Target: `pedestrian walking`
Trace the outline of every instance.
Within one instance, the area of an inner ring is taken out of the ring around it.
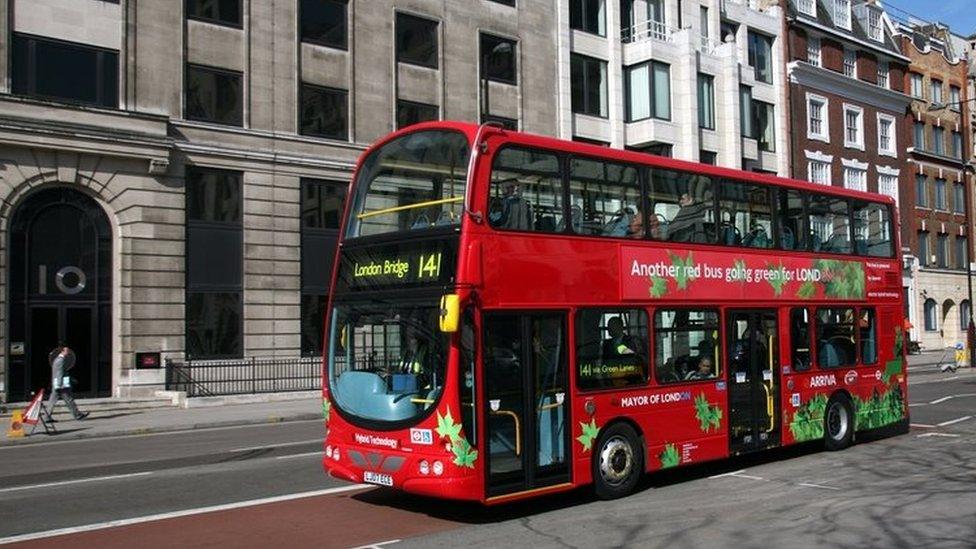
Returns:
[[[71,382],[68,373],[75,363],[75,353],[66,345],[60,344],[49,353],[49,361],[51,366],[52,378],[51,394],[48,400],[48,414],[53,418],[54,409],[59,399],[63,399],[75,419],[82,420],[88,416],[90,412],[80,412],[73,398],[71,391]]]

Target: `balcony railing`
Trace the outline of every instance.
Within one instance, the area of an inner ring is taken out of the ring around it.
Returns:
[[[672,42],[675,29],[663,23],[657,21],[649,20],[645,22],[635,25],[631,27],[622,29],[622,43],[633,43],[651,40],[667,43]]]
[[[166,360],[166,389],[174,391],[185,391],[189,397],[267,393],[278,392],[309,391],[320,389],[322,357],[317,356],[281,359],[249,357],[245,358],[221,360]]]

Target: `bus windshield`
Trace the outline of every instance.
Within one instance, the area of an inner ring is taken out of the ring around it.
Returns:
[[[460,132],[444,130],[428,130],[407,134],[389,142],[372,152],[362,164],[355,186],[356,193],[346,234],[347,238],[455,225],[459,224],[464,200],[469,149],[467,138]]]
[[[448,340],[446,335],[438,330],[438,308],[434,302],[417,305],[374,303],[367,304],[336,304],[332,314],[331,333],[328,360],[330,391],[339,408],[353,416],[377,422],[401,422],[419,417],[436,404],[444,385]]]

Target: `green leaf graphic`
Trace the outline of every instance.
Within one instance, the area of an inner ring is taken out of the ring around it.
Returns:
[[[810,281],[808,281],[803,283],[797,291],[796,297],[802,299],[809,299],[813,298],[816,294],[816,284]]]
[[[747,266],[745,261],[741,259],[734,260],[734,280],[741,284],[745,284],[747,280],[746,279]]]
[[[452,450],[455,456],[454,463],[459,466],[464,467],[474,468],[474,464],[478,454],[477,450],[472,449],[472,448],[466,439],[462,437],[453,442],[452,443]]]
[[[822,438],[824,435],[824,423],[823,419],[826,408],[827,398],[824,394],[818,393],[807,402],[803,404],[797,409],[789,426],[790,430],[796,441],[800,442]]]
[[[322,409],[323,418],[326,423],[328,423],[330,416],[331,408],[331,404],[328,398],[323,398]]]
[[[855,411],[855,429],[860,430],[878,428],[902,420],[905,414],[904,397],[900,386],[896,385],[880,393],[876,389],[872,392],[872,396],[866,400],[862,399],[855,395],[854,399]]]
[[[655,276],[650,277],[651,284],[650,291],[650,296],[655,298],[659,298],[664,296],[667,292],[667,283],[665,279],[661,277]]]
[[[583,446],[584,451],[590,451],[597,436],[599,431],[599,429],[595,423],[595,419],[591,419],[589,423],[579,422],[582,430],[582,434],[576,438]]]
[[[773,287],[775,297],[781,296],[786,280],[786,271],[782,261],[781,261],[777,267],[769,263],[766,264],[767,269],[772,271],[777,274],[766,279],[768,283]]]
[[[672,262],[672,265],[676,267],[675,281],[678,290],[685,290],[690,282],[694,281],[695,277],[690,271],[693,263],[692,252],[689,252],[687,258],[683,259],[676,254],[669,252],[669,256]]]
[[[712,429],[719,430],[722,416],[722,409],[717,405],[713,406],[708,402],[704,393],[700,393],[695,399],[695,414],[700,423],[700,429],[704,432],[708,432]]]
[[[680,456],[674,444],[670,443],[666,444],[664,449],[658,456],[661,462],[661,468],[663,469],[677,466],[680,462]]]
[[[445,415],[443,417],[438,411],[437,416],[438,425],[435,431],[442,437],[447,437],[453,443],[460,438],[461,425],[454,422],[449,406]]]

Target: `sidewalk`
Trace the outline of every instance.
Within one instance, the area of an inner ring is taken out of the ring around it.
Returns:
[[[45,434],[43,427],[39,424],[32,435],[21,438],[6,438],[5,433],[10,421],[5,421],[0,432],[0,445],[26,444],[74,439],[150,433],[220,427],[321,419],[322,415],[321,397],[294,400],[186,408],[161,408],[145,410],[120,410],[96,411],[84,420],[64,419],[59,418],[55,425],[59,433],[51,435]],[[84,400],[79,400],[79,407],[84,411]]]

